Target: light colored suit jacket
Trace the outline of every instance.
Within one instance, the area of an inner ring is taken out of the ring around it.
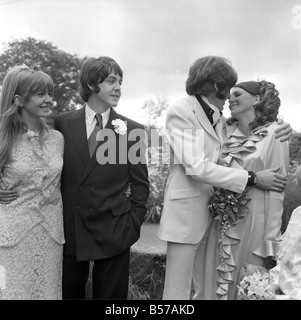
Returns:
[[[194,244],[199,242],[204,235],[211,220],[208,204],[211,193],[212,186],[216,186],[229,189],[235,192],[242,192],[245,188],[248,177],[247,171],[239,169],[235,169],[222,166],[216,164],[221,153],[222,147],[222,141],[223,119],[219,120],[214,129],[198,101],[195,96],[187,96],[169,107],[166,119],[166,137],[171,149],[171,172],[166,185],[163,210],[159,226],[158,235],[160,239],[173,242]]]

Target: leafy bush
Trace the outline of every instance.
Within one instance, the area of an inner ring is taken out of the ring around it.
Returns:
[[[290,165],[289,166],[289,170],[287,178],[287,186],[285,190],[285,194],[283,207],[282,225],[281,230],[282,234],[285,231],[291,215],[294,209],[300,205],[301,205],[301,187],[298,183],[296,177],[296,170],[298,167],[300,163],[297,161],[292,161]]]
[[[147,130],[148,142],[149,147],[147,151],[147,156],[150,186],[150,194],[147,205],[147,214],[145,218],[145,222],[153,223],[157,223],[160,221],[161,213],[163,207],[164,193],[167,178],[169,174],[170,163],[169,162],[169,149],[167,149],[162,132],[162,126],[158,123],[165,118],[164,117],[169,105],[167,99],[158,96],[154,99],[150,99],[145,102],[142,108],[145,112],[147,121],[146,130]]]
[[[164,148],[162,146],[158,147],[149,147],[148,152],[149,159],[152,159],[153,164],[149,161],[148,167],[150,187],[150,194],[147,205],[147,213],[145,218],[145,222],[153,223],[157,223],[160,221],[161,213],[163,208],[164,196],[164,192],[166,183],[170,170],[169,158],[168,159],[169,155],[166,153]]]
[[[129,299],[134,297],[139,300],[161,300],[162,298],[164,283],[165,276],[165,272],[166,256],[164,255],[142,254],[144,253],[131,252],[130,273],[131,284],[129,292]]]
[[[301,154],[300,155],[301,147],[301,132],[293,132],[291,138],[291,140],[289,146],[289,156],[291,161],[295,161],[299,162]]]
[[[150,300],[150,297],[148,292],[141,292],[141,289],[137,286],[139,285],[133,284],[132,278],[130,275],[129,280],[129,285],[128,296],[128,300]]]
[[[296,176],[296,170],[300,164],[301,138],[301,133],[293,132],[289,146],[289,155],[290,161],[287,184],[286,191],[285,189],[284,207],[282,219],[282,225],[281,230],[282,234],[285,231],[291,215],[294,209],[300,205],[301,205],[301,186],[298,184]]]

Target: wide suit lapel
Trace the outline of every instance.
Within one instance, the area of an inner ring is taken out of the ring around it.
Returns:
[[[99,147],[100,146],[105,142],[103,141],[98,141],[98,143],[92,156],[88,162],[86,169],[82,178],[81,182],[88,176],[93,169],[98,163],[96,157],[96,152]],[[112,123],[112,120],[118,118],[118,115],[113,108],[111,108],[110,113],[110,115],[107,123],[104,129],[108,129],[113,131],[115,133]],[[88,147],[87,138],[86,140],[86,144]],[[111,145],[108,145],[108,149],[110,146]],[[89,154],[88,152],[88,156],[89,158]],[[111,143],[113,143],[112,140]]]
[[[68,121],[69,131],[71,135],[78,152],[81,159],[84,167],[88,167],[87,166],[90,160],[88,145],[87,140],[86,126],[85,117],[85,107],[83,107],[76,112],[73,118],[68,119]]]
[[[215,131],[218,138],[222,145],[223,143],[223,119],[222,121],[223,116],[221,116],[218,121],[215,128]]]
[[[200,124],[207,132],[212,138],[217,140],[221,142],[222,140],[221,130],[222,122],[220,118],[216,125],[216,129],[214,129],[203,109],[202,107],[195,96],[189,96],[190,104],[195,115],[197,120]]]

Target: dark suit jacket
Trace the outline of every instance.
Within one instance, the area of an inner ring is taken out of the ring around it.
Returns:
[[[78,261],[108,258],[119,254],[126,250],[140,238],[140,229],[146,213],[146,204],[149,194],[149,185],[147,168],[145,158],[145,143],[142,144],[144,148],[139,156],[144,160],[136,164],[130,163],[128,156],[120,163],[119,158],[121,147],[119,141],[126,138],[134,129],[144,129],[142,125],[116,113],[112,108],[106,129],[113,129],[112,120],[119,119],[127,122],[127,133],[123,137],[114,131],[115,138],[110,145],[110,151],[114,151],[116,155],[116,164],[99,164],[96,157],[96,151],[90,160],[87,139],[85,117],[85,106],[81,109],[61,114],[55,118],[54,127],[62,133],[65,139],[64,160],[61,189],[63,198],[65,243],[64,255],[76,256]],[[127,141],[126,148],[128,152],[137,141]],[[131,195],[128,199],[124,193],[130,183],[131,187]],[[105,143],[100,141],[99,145]],[[105,156],[109,153],[107,149]]]

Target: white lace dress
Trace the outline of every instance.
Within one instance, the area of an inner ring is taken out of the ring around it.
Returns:
[[[283,294],[276,296],[276,300],[301,300],[301,206],[298,206],[293,212],[286,230],[283,235],[283,239],[278,253],[277,262],[277,266],[270,270],[270,274],[274,277],[274,281],[279,287]]]
[[[41,147],[38,139],[30,132],[23,134],[13,146],[11,161],[3,169],[1,178],[7,187],[16,189],[19,195],[18,199],[7,205],[0,205],[0,299],[37,300],[53,300],[62,298],[62,255],[64,239],[63,228],[62,202],[60,190],[60,178],[63,162],[63,153],[64,141],[61,132],[49,129],[43,147]]]

